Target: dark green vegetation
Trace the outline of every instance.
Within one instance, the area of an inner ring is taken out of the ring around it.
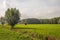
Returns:
[[[54,17],[56,18],[46,19],[38,19],[34,18],[22,19],[20,23],[24,23],[33,24],[60,24],[60,17]]]
[[[16,8],[13,8],[9,9],[9,7],[5,13],[5,18],[8,24],[12,26],[13,29],[14,25],[18,23],[20,19],[19,9],[18,11]]]
[[[9,39],[9,40],[45,40],[47,36],[50,40],[53,39],[53,40],[57,39],[57,40],[60,40],[60,24],[28,24],[28,25],[24,25],[24,24],[18,24],[14,26],[14,29],[10,30],[10,26],[9,25],[4,25],[4,26],[0,25],[0,29],[1,31],[0,32],[1,37],[0,38],[1,38],[1,40],[5,39],[4,40],[8,40]],[[2,38],[1,37],[2,37]]]
[[[5,18],[3,17],[0,18],[0,22],[3,26],[5,23]]]

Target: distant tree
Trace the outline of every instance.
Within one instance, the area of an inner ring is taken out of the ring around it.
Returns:
[[[22,23],[27,24],[39,24],[40,22],[40,20],[35,18],[29,18],[21,20]]]
[[[30,18],[21,20],[21,23],[25,23],[26,25],[26,23],[31,24],[58,24],[59,22],[60,17],[54,17],[56,18],[46,19],[42,19]]]
[[[60,17],[56,17],[57,21],[57,24],[60,23]]]
[[[0,21],[3,26],[5,24],[5,20],[4,17],[2,17],[1,16]]]
[[[15,24],[17,24],[19,22],[20,18],[21,14],[20,16],[19,10],[15,9],[17,8],[12,8],[10,9],[9,7],[5,13],[5,17],[8,24],[11,25],[12,30],[13,29]]]
[[[59,18],[58,24],[60,24],[60,20]]]

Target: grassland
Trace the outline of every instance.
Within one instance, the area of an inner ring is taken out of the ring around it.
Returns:
[[[20,40],[20,37],[18,33],[5,29],[0,29],[0,40]]]
[[[53,38],[54,37],[55,39],[60,40],[60,24],[28,24],[28,25],[24,25],[24,24],[18,24],[14,26],[14,29],[13,30],[10,30],[10,26],[9,25],[0,25],[1,26],[0,29],[4,29],[4,30],[7,29],[6,32],[3,33],[6,33],[9,30],[14,33],[12,35],[14,36],[15,35],[14,32],[19,33],[17,35],[19,34],[20,40],[44,40],[44,39],[46,36],[49,36]],[[1,38],[1,37],[4,38],[4,37],[2,37],[2,36],[0,37]],[[7,35],[9,35],[8,33]],[[11,39],[10,36],[9,37]],[[1,34],[0,34],[1,35]],[[5,35],[4,35],[5,36]],[[12,38],[13,38],[13,37]],[[17,37],[16,38],[17,38]]]

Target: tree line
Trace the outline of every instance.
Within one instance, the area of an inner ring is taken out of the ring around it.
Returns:
[[[34,18],[22,19],[20,23],[24,24],[22,23],[33,24],[60,24],[60,17],[54,17],[56,18],[46,19],[38,19]]]

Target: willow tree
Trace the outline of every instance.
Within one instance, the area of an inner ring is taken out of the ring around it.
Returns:
[[[5,17],[8,24],[11,25],[12,30],[13,29],[15,24],[17,24],[19,22],[21,14],[20,16],[20,14],[18,9],[14,8],[8,8],[5,13]]]

